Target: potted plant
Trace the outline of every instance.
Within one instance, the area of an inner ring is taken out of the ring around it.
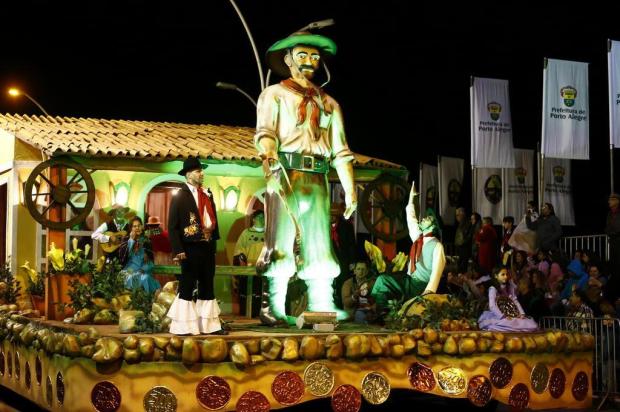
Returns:
[[[78,248],[78,241],[75,237],[72,242],[72,250],[65,254],[63,250],[55,247],[53,241],[50,245],[50,249],[48,252],[48,260],[51,264],[49,298],[54,306],[53,312],[47,316],[51,319],[59,320],[67,316],[73,315],[74,311],[70,305],[71,301],[69,293],[72,288],[70,283],[73,279],[83,284],[88,284],[91,280],[91,265],[87,258],[91,246],[87,244],[84,250]]]
[[[34,309],[39,311],[40,315],[45,315],[45,281],[46,275],[31,268],[29,263],[27,260],[20,268],[26,272],[29,283],[26,290],[30,296],[33,308]]]
[[[0,268],[0,310],[17,310],[17,299],[20,295],[21,287],[12,272],[10,266],[10,264],[7,260]]]

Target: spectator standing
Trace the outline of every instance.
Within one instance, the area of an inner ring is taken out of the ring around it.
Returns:
[[[483,225],[475,237],[475,240],[478,245],[478,263],[481,270],[484,274],[490,274],[495,266],[497,259],[497,234],[493,226],[493,222],[491,217],[485,217],[483,220]]]
[[[559,245],[559,240],[562,233],[561,224],[554,211],[553,205],[549,203],[545,203],[541,210],[541,216],[535,220],[532,219],[532,214],[529,209],[526,215],[526,222],[528,229],[536,231],[536,249],[546,251],[557,250]]]
[[[467,269],[467,265],[472,253],[472,226],[471,221],[467,218],[464,208],[461,207],[456,210],[456,216],[457,225],[454,244],[455,244],[455,251],[458,257],[458,273],[464,273]]]

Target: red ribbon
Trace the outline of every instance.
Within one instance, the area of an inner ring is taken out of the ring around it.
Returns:
[[[299,106],[298,109],[297,125],[301,125],[305,122],[307,114],[307,105],[311,104],[310,124],[315,133],[315,137],[318,141],[319,136],[318,129],[319,128],[320,108],[314,97],[317,96],[323,101],[323,94],[321,89],[312,87],[306,88],[302,87],[301,85],[289,78],[281,82],[281,84],[297,93],[302,95],[302,101]]]
[[[206,194],[202,188],[198,188],[198,207],[201,217],[202,221],[204,217],[205,208],[213,226],[210,230],[214,230],[217,223],[215,215],[214,210],[210,197]],[[203,222],[203,226],[206,226],[206,222]]]
[[[411,273],[414,273],[415,271],[416,262],[418,261],[422,252],[424,238],[430,237],[434,237],[433,233],[431,232],[417,238],[415,242],[412,245],[410,251]]]

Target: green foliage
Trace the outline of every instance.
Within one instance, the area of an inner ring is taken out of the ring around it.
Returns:
[[[143,312],[147,316],[151,312],[152,304],[154,300],[154,293],[147,293],[141,286],[132,290],[131,295],[131,309],[135,310],[139,310]]]
[[[85,260],[83,252],[81,249],[77,249],[71,252],[67,252],[65,255],[65,265],[62,271],[63,273],[72,274],[82,274],[91,273],[93,265],[86,259]]]
[[[103,298],[108,302],[113,298],[125,291],[125,278],[121,271],[122,268],[117,259],[113,259],[112,261],[106,263],[100,272],[93,271],[92,280],[92,296]]]
[[[144,312],[144,317],[136,318],[136,332],[151,333],[156,333],[161,332],[162,328],[161,321],[155,316],[151,314],[152,310],[152,306],[155,296],[155,292],[147,293],[141,286],[132,290],[131,295],[131,308],[134,310],[138,310]]]
[[[37,278],[37,282],[33,282],[30,278],[28,283],[27,291],[30,295],[34,296],[38,296],[42,297],[45,293],[45,279],[47,278],[48,274],[39,271]]]
[[[136,332],[149,333],[158,333],[162,331],[161,321],[157,318],[153,316],[147,316],[141,317],[136,319]]]
[[[76,311],[87,308],[92,309],[96,306],[92,302],[92,298],[103,298],[110,303],[112,299],[125,291],[124,282],[124,276],[121,272],[121,267],[116,259],[111,262],[105,264],[101,272],[92,271],[92,278],[91,282],[87,284],[81,283],[77,278],[70,281],[71,290],[68,293],[71,300],[70,306]]]
[[[477,320],[481,313],[482,309],[479,301],[475,300],[466,301],[464,302],[449,294],[447,303],[439,303],[433,300],[424,299],[421,295],[405,302],[405,309],[402,303],[395,301],[391,301],[390,311],[386,319],[386,326],[390,328],[408,330],[427,327],[428,326],[440,330],[442,321],[447,320],[466,320],[472,329],[477,329]],[[412,316],[407,316],[407,309],[417,304],[423,305],[424,309],[420,315]]]
[[[92,302],[92,288],[90,284],[86,284],[82,283],[77,279],[73,279],[69,282],[70,288],[68,294],[72,302],[69,304],[76,312],[82,309],[88,308],[92,308],[95,306]]]
[[[7,304],[15,304],[18,297],[21,293],[21,289],[20,282],[16,280],[14,275],[11,270],[10,263],[8,260],[0,267],[0,300],[2,300]]]

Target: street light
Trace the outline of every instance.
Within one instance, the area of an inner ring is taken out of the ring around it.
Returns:
[[[256,62],[258,71],[261,89],[261,93],[269,84],[269,80],[271,72],[269,68],[266,78],[264,80],[262,67],[258,51],[248,25],[241,11],[235,2],[235,0],[229,0],[229,1],[236,12],[245,30],[251,45]],[[330,18],[310,23],[297,31],[304,31],[314,29],[319,29],[330,26],[335,24],[335,20]],[[237,90],[245,94],[247,94],[240,89],[236,88],[230,90]],[[255,105],[257,104],[253,101]]]
[[[216,87],[223,90],[233,90],[238,92],[242,94],[252,102],[254,106],[257,106],[257,102],[246,92],[240,88],[235,84],[223,82],[216,82]]]
[[[331,19],[326,19],[318,21],[312,22],[297,31],[299,32],[316,29],[320,29],[326,27],[331,26],[335,24],[335,20],[330,18]]]
[[[50,116],[48,112],[32,97],[26,93],[16,88],[11,88],[8,90],[8,94],[13,97],[18,97],[21,95],[25,96],[27,98],[39,108],[46,116]]]

